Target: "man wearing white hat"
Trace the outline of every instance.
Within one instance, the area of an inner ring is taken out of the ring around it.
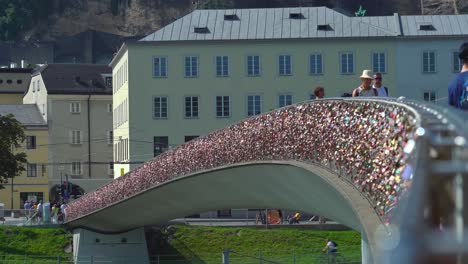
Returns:
[[[353,91],[352,96],[355,97],[371,97],[378,96],[378,92],[376,89],[372,88],[372,81],[373,79],[371,70],[363,70],[363,72],[361,76],[360,75],[361,81],[361,85],[355,89]]]

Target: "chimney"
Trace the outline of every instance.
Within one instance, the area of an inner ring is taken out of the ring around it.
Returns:
[[[21,68],[25,69],[25,67],[26,69],[28,65],[27,60],[23,59],[21,61]]]

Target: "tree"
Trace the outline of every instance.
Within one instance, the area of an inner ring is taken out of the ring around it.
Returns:
[[[21,123],[15,119],[13,115],[10,114],[6,115],[0,115],[0,189],[4,188],[4,184],[8,183],[8,179],[12,179],[14,177],[18,175],[25,170],[24,165],[27,161],[26,159],[26,155],[24,152],[16,153],[15,149],[20,147],[25,138],[23,127]]]

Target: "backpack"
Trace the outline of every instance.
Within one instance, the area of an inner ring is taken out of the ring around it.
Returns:
[[[467,110],[468,110],[468,80],[466,80],[463,86],[464,88],[461,95],[459,103],[460,109]]]
[[[330,241],[335,245],[333,246],[338,247],[338,244],[334,241]]]
[[[386,90],[387,98],[389,96],[388,89],[388,88],[384,86],[385,92]]]

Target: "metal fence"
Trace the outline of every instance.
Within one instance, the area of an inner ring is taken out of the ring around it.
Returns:
[[[56,226],[60,225],[63,221],[63,219],[59,219],[56,215],[52,215],[49,213],[41,214],[33,209],[16,209],[12,210],[8,209],[1,212],[2,217],[0,220],[0,224],[8,225],[25,226],[52,226],[56,225]]]
[[[22,255],[0,255],[0,264],[102,264],[106,263],[121,264],[148,263],[146,264],[219,264],[224,263],[223,256],[226,252],[208,253],[188,256],[176,255],[155,255],[148,258],[131,256],[123,257],[85,256],[80,256],[79,259],[71,256],[44,256]],[[229,264],[328,264],[348,264],[361,263],[361,252],[357,248],[339,248],[338,252],[333,255],[322,253],[320,249],[281,251],[269,251],[239,252],[231,250],[227,250],[229,253]]]

